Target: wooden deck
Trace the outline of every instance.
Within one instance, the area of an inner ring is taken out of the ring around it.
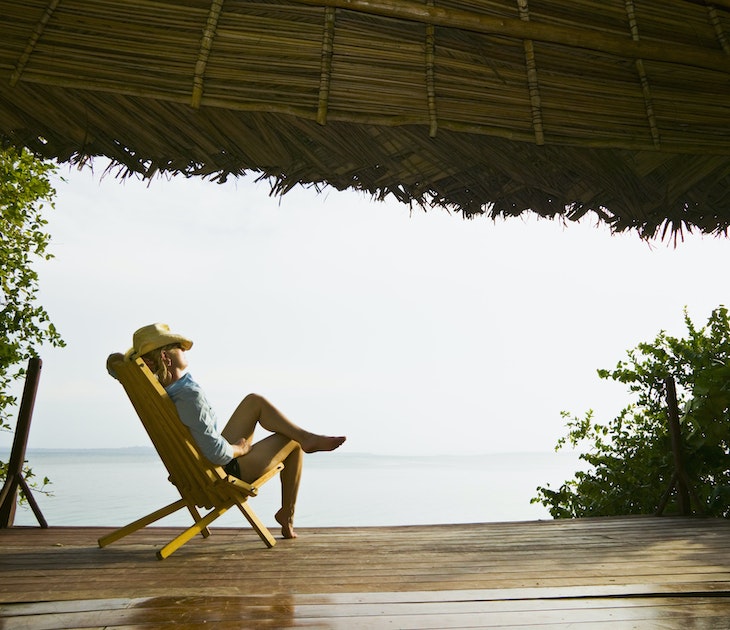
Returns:
[[[439,526],[303,529],[297,541],[281,541],[272,549],[266,549],[251,529],[215,529],[209,539],[194,539],[164,562],[156,560],[154,550],[172,538],[175,531],[156,527],[130,536],[103,550],[96,547],[96,540],[107,528],[17,528],[0,531],[0,629],[123,628],[348,628],[589,628],[729,629],[730,625],[730,520],[645,517]]]

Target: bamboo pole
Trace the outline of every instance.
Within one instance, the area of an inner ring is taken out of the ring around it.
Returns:
[[[429,137],[433,138],[437,136],[438,120],[436,106],[435,75],[435,28],[433,24],[426,24],[425,55],[427,103],[429,119]],[[433,6],[433,0],[427,0],[428,6]]]
[[[195,69],[191,102],[191,106],[196,110],[200,107],[203,91],[204,79],[205,71],[215,35],[217,24],[222,10],[223,0],[213,0],[205,27],[200,45],[200,49]]]
[[[22,74],[24,69],[40,38],[48,22],[59,4],[60,0],[51,0],[38,23],[28,42],[24,51],[18,61],[15,68],[10,77],[10,85],[15,86]]]
[[[607,117],[607,124],[611,123],[611,129],[607,129],[605,135],[599,136],[592,127],[578,128],[571,124],[571,120],[566,119],[561,130],[551,132],[549,145],[602,149],[619,148],[637,151],[655,151],[653,143],[635,132],[626,132],[619,136],[615,135],[616,123]],[[177,94],[108,82],[84,82],[56,77],[43,77],[38,82],[43,84],[75,89],[92,88],[97,91],[113,94],[123,101],[125,96],[152,100],[153,109],[164,108],[167,116],[177,110],[165,103],[190,104],[185,94]],[[483,136],[491,136],[534,144],[534,131],[527,131],[513,125],[505,126],[499,117],[485,123],[484,118],[471,120],[447,119],[442,110],[439,119],[439,129]],[[316,110],[300,106],[260,101],[244,101],[233,98],[228,94],[207,94],[206,106],[234,112],[255,112],[265,114],[282,114],[304,120],[316,120]],[[730,147],[724,138],[722,130],[718,129],[717,134],[708,134],[703,138],[683,137],[677,134],[662,139],[662,151],[668,154],[684,154],[725,156],[730,155]],[[336,122],[393,127],[409,125],[429,126],[428,117],[414,112],[410,115],[389,115],[340,109],[336,112],[328,111],[328,122]],[[188,121],[181,119],[181,124],[188,124],[183,131],[188,134],[192,132]],[[35,76],[28,75],[23,81],[29,83],[37,81]],[[156,118],[148,103],[146,109],[151,120]],[[138,122],[129,120],[130,130],[136,128]],[[69,102],[69,111],[73,111],[76,104]],[[103,121],[104,113],[100,110],[99,124]],[[103,138],[96,136],[93,141],[98,144]],[[120,153],[117,157],[123,163],[125,158]],[[580,116],[576,115],[573,123],[580,121]],[[148,135],[151,131],[147,126],[144,130]],[[591,108],[589,100],[584,107]]]
[[[318,101],[317,122],[321,125],[326,125],[332,69],[332,61],[335,31],[335,7],[325,7],[324,16],[325,20],[322,45],[319,96]]]
[[[653,143],[655,148],[659,149],[661,145],[660,135],[655,118],[651,90],[647,74],[644,65],[643,60],[639,58],[635,60],[635,66],[639,77],[646,110],[647,118]],[[629,22],[632,39],[637,42],[640,40],[633,0],[626,0],[625,5]]]
[[[535,143],[539,146],[544,145],[545,141],[541,108],[541,100],[537,72],[537,68],[533,41],[529,39],[525,39],[523,43],[525,54],[525,59],[529,94],[532,117],[532,122],[535,134]],[[528,0],[518,0],[519,18],[525,22],[530,22]]]
[[[661,61],[686,66],[693,66],[726,72],[730,72],[730,59],[718,52],[699,50],[691,46],[675,43],[670,48],[664,44],[647,41],[636,41],[596,30],[523,21],[518,18],[498,18],[446,7],[426,6],[407,0],[294,0],[299,3],[314,6],[328,6],[392,18],[425,23],[508,37],[545,42],[606,53],[627,58]]]
[[[713,3],[708,1],[707,4],[708,17],[715,31],[717,39],[726,54],[730,54],[730,45],[728,41],[716,9]]]

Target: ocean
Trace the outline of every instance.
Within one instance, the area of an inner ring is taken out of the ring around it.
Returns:
[[[536,495],[536,486],[549,484],[556,489],[580,468],[576,453],[499,453],[457,456],[394,456],[334,452],[306,455],[294,526],[303,527],[375,526],[521,521],[551,519],[547,509],[529,500]],[[52,495],[33,493],[49,526],[121,526],[179,498],[154,450],[150,448],[92,450],[29,450],[25,457],[37,478],[50,477]],[[274,527],[273,515],[280,505],[279,482],[272,479],[251,502],[251,506],[267,526]],[[215,526],[239,527],[247,524],[238,510],[232,510],[216,521]],[[160,525],[188,525],[192,520],[185,509],[156,523]],[[15,525],[37,525],[34,513],[27,507],[18,507]],[[2,453],[0,458],[7,462],[10,454]]]

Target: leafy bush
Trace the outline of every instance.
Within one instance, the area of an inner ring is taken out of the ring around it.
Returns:
[[[712,312],[706,326],[697,329],[685,311],[686,337],[679,339],[660,332],[653,342],[639,344],[614,370],[597,370],[600,378],[613,380],[627,385],[632,401],[612,420],[605,425],[596,421],[591,409],[581,418],[562,411],[567,421],[568,434],[559,440],[556,449],[590,447],[579,458],[589,464],[556,490],[540,486],[531,502],[544,504],[554,518],[654,513],[670,483],[675,469],[669,432],[665,378],[675,378],[683,441],[683,458],[689,484],[696,494],[705,515],[730,517],[730,327],[727,308],[720,306]]]
[[[45,201],[51,203],[55,193],[48,177],[57,168],[52,163],[41,161],[28,152],[7,148],[0,151],[0,430],[10,430],[10,411],[17,403],[16,397],[10,393],[12,381],[23,377],[28,358],[35,355],[40,345],[47,341],[55,346],[64,346],[63,341],[44,308],[37,303],[38,275],[31,265],[35,260],[52,258],[51,254],[46,252],[51,236],[44,231],[47,222],[42,215]],[[0,461],[0,482],[7,476],[7,464]],[[32,470],[25,469],[26,480],[33,477]]]

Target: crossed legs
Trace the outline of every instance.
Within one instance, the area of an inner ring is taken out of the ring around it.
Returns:
[[[244,398],[232,415],[226,426],[221,432],[222,436],[232,444],[244,441],[251,445],[248,453],[237,458],[239,465],[242,479],[251,482],[279,463],[284,462],[284,468],[280,474],[282,498],[281,509],[276,513],[275,518],[282,528],[282,535],[286,538],[296,538],[293,526],[294,513],[301,475],[303,453],[334,450],[345,441],[345,437],[333,437],[314,434],[301,428],[290,421],[270,403],[264,398],[256,394],[250,394]],[[252,442],[254,431],[258,424],[273,434],[254,444]]]

